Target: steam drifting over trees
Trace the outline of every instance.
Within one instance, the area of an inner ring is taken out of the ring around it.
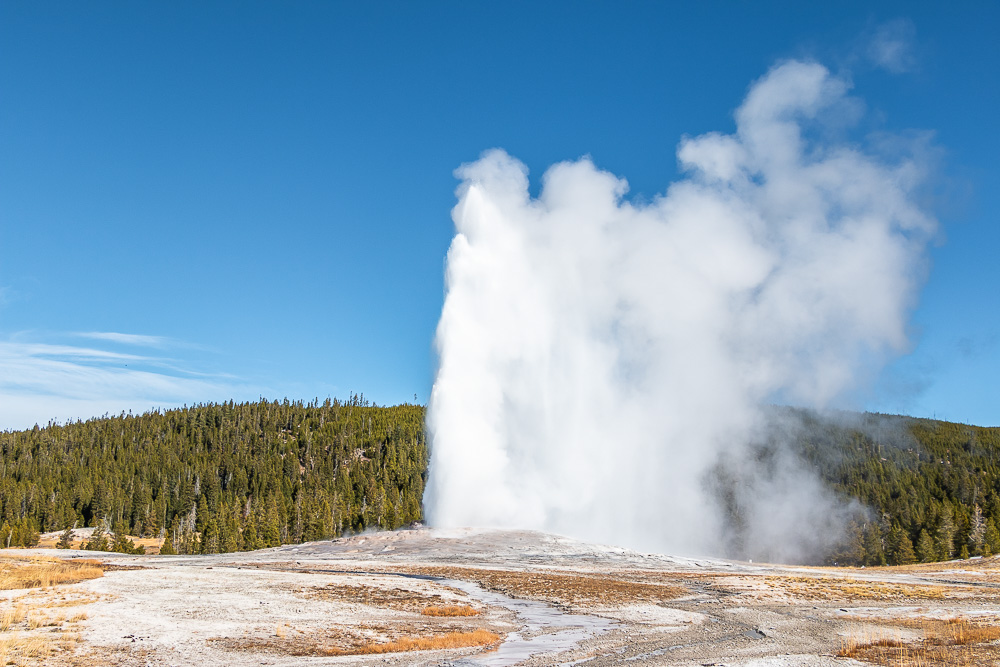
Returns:
[[[799,559],[826,551],[849,524],[851,512],[784,448],[772,452],[770,468],[754,466],[754,444],[769,427],[761,408],[772,402],[827,408],[887,358],[906,349],[906,320],[923,276],[925,244],[937,224],[917,204],[923,169],[919,151],[883,153],[879,144],[852,136],[844,120],[859,117],[860,102],[847,94],[851,84],[816,63],[791,61],[779,64],[753,84],[736,114],[734,134],[711,133],[682,140],[677,155],[687,175],[650,203],[630,202],[625,180],[597,169],[588,158],[555,165],[545,173],[538,198],[530,196],[526,166],[498,149],[456,172],[462,182],[453,214],[456,230],[446,269],[447,294],[437,333],[440,364],[427,412],[432,455],[426,503],[431,523],[443,525],[481,524],[544,529],[593,540],[679,553],[715,553],[767,547],[779,559]],[[720,479],[741,480],[730,500],[719,503]],[[732,507],[739,507],[740,544],[733,543]]]

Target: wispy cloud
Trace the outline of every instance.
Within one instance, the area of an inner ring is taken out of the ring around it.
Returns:
[[[117,414],[122,411],[138,412],[190,403],[254,396],[252,388],[231,377],[185,370],[180,363],[155,357],[83,346],[9,340],[0,342],[0,429],[30,428],[34,424],[44,424],[51,420],[85,419],[107,413]],[[113,336],[94,337],[112,344],[149,345],[132,341],[127,333]],[[137,339],[166,340],[156,336],[138,336]]]
[[[868,41],[866,51],[866,55],[872,63],[892,73],[901,73],[913,70],[917,62],[914,50],[916,31],[914,24],[909,19],[895,19],[878,26]]]
[[[114,332],[79,332],[74,335],[79,337],[127,345],[152,348],[160,348],[165,347],[172,342],[168,337],[133,334]]]

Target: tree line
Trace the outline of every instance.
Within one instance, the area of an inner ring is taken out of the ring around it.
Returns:
[[[860,565],[905,564],[1000,554],[1000,428],[988,428],[941,421],[880,414],[843,414],[841,419],[822,418],[811,412],[789,409],[801,422],[793,447],[844,500],[855,499],[864,507],[849,524],[846,539],[825,558],[829,562]]]
[[[0,546],[30,546],[38,542],[38,533],[87,526],[97,526],[95,546],[130,548],[126,535],[164,539],[161,553],[212,553],[249,550],[338,536],[346,532],[375,528],[392,529],[419,520],[428,457],[423,428],[424,408],[418,405],[374,406],[359,395],[344,401],[267,401],[200,405],[134,416],[129,414],[0,433]]]
[[[32,546],[40,533],[86,526],[97,527],[87,545],[121,551],[136,550],[129,536],[162,538],[162,553],[209,553],[242,551],[326,538],[372,528],[393,529],[419,520],[428,456],[422,405],[375,406],[358,395],[344,401],[266,401],[201,405],[139,415],[126,414],[0,433],[0,546]],[[822,561],[862,565],[901,564],[1000,554],[1000,429],[888,415],[845,413],[839,420],[792,408],[775,408],[775,416],[787,426],[781,441],[843,499],[861,503],[842,540]],[[772,443],[764,443],[759,450],[762,461]]]

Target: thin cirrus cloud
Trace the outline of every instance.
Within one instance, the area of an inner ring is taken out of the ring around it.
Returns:
[[[60,421],[84,419],[108,413],[116,414],[125,411],[140,412],[208,400],[220,400],[248,394],[249,389],[230,376],[210,375],[187,370],[175,360],[91,346],[9,340],[0,342],[0,429],[30,428],[35,424],[43,425],[52,420]],[[74,335],[100,341],[112,348],[117,345],[160,347],[167,345],[168,338],[115,333],[90,332]]]
[[[117,332],[79,332],[75,334],[78,337],[132,346],[152,348],[162,348],[167,346],[172,341],[166,337],[158,336],[121,333]]]

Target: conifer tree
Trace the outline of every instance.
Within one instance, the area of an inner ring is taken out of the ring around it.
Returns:
[[[943,505],[934,538],[937,550],[937,558],[934,560],[948,560],[954,555],[954,543],[955,525],[951,505],[946,501]]]
[[[915,563],[917,559],[912,542],[906,532],[900,529],[900,533],[896,560],[895,564],[903,565]]]
[[[927,563],[937,560],[938,554],[938,549],[930,535],[926,529],[920,531],[916,549],[920,562]]]
[[[174,547],[173,542],[170,531],[167,531],[164,541],[161,546],[159,552],[160,555],[176,555],[176,550]]]
[[[98,525],[94,530],[90,539],[86,541],[84,548],[87,550],[96,551],[110,551],[110,546],[108,538],[103,525]]]
[[[112,536],[111,544],[109,550],[117,553],[134,554],[141,554],[145,552],[143,547],[135,545],[134,541],[127,536],[127,529],[124,522],[119,521],[115,526]]]
[[[1000,534],[993,520],[989,520],[984,531],[984,539],[983,556],[991,556],[1000,554]]]
[[[72,544],[72,538],[73,536],[72,527],[68,526],[61,534],[59,539],[56,544],[56,549],[70,549]]]

